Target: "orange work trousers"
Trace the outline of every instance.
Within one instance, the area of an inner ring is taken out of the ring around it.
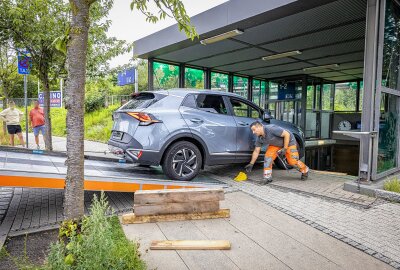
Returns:
[[[309,169],[303,162],[299,160],[299,156],[298,151],[296,145],[293,145],[288,147],[285,154],[286,158],[288,164],[292,166],[302,173],[307,173]],[[264,178],[269,179],[273,178],[272,177],[272,168],[273,162],[276,158],[277,157],[277,153],[281,148],[282,147],[273,146],[269,146],[265,154],[264,161]]]

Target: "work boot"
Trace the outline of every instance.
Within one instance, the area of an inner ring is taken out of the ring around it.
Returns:
[[[261,186],[262,185],[265,185],[271,183],[273,181],[272,178],[262,178],[264,179],[260,181]]]
[[[301,181],[302,180],[304,181],[308,179],[308,172],[304,173],[302,173],[301,177]]]

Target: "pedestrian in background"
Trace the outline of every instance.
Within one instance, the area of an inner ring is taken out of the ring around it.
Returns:
[[[42,108],[41,108],[38,100],[33,101],[34,108],[30,109],[29,118],[30,126],[32,127],[38,151],[40,149],[39,142],[39,133],[41,132],[44,139],[45,133],[45,123],[44,112]]]
[[[10,136],[10,145],[14,147],[14,138],[15,134],[18,136],[20,144],[23,146],[25,145],[24,140],[22,134],[22,129],[20,123],[23,113],[17,109],[16,110],[14,101],[10,100],[9,103],[9,108],[8,108],[4,110],[0,113],[0,120],[5,121],[7,126],[7,130]]]

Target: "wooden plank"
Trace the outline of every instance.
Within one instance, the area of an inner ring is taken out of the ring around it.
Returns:
[[[150,249],[155,250],[231,250],[231,243],[226,240],[155,240],[151,242]]]
[[[185,189],[177,189],[173,190],[169,189],[157,190],[142,190],[135,192],[134,197],[134,204],[139,205],[153,204],[176,203],[182,202],[201,201],[217,201],[224,200],[224,194],[223,189],[217,188],[187,188]]]
[[[174,221],[191,220],[207,219],[224,218],[230,218],[230,209],[221,209],[215,212],[203,213],[177,214],[163,215],[138,216],[133,213],[126,214],[122,215],[122,224],[137,224],[141,223],[160,222]]]
[[[152,215],[173,214],[183,214],[203,212],[214,212],[219,210],[219,201],[206,201],[204,202],[197,202],[175,203],[166,203],[158,205],[159,204],[147,205],[138,205],[134,204],[134,211],[135,215],[140,216]]]

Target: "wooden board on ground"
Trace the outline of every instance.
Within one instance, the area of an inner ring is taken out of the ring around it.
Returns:
[[[156,205],[158,204],[148,205],[140,205],[134,204],[134,212],[136,216],[156,215],[169,214],[185,214],[199,212],[215,212],[219,210],[219,201],[206,201],[202,202],[191,202],[171,203],[167,203]]]
[[[231,249],[231,243],[226,240],[163,240],[159,241],[152,241],[149,249],[156,250],[227,250]]]
[[[142,190],[135,192],[134,197],[134,203],[138,205],[154,204],[175,203],[183,202],[202,201],[217,201],[224,200],[224,194],[223,189],[217,188],[189,188],[187,189],[177,189],[173,190],[169,189],[163,190]]]
[[[209,219],[222,218],[230,218],[230,209],[221,209],[215,212],[199,213],[180,214],[158,215],[141,216],[137,216],[133,213],[122,215],[122,224],[134,224],[154,222],[176,221],[189,220]]]

